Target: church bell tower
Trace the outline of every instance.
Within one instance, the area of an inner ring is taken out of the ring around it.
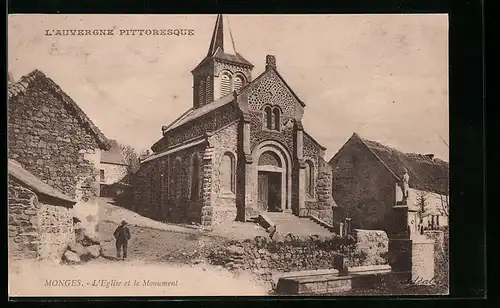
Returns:
[[[227,27],[229,31],[225,32],[224,29],[223,14],[218,14],[208,52],[204,59],[200,62],[192,72],[193,76],[193,108],[196,109],[202,107],[236,91],[238,91],[244,86],[251,81],[251,73],[254,66],[237,52],[229,25],[227,21]]]

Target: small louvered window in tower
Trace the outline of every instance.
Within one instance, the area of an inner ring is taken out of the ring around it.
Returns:
[[[235,91],[239,91],[243,86],[243,78],[240,76],[236,76],[234,79],[233,83],[234,85],[234,89]]]
[[[211,77],[209,76],[206,77],[205,91],[205,95],[206,103],[208,103],[212,101],[213,99],[212,90],[211,81]]]
[[[231,91],[231,78],[229,75],[225,74],[223,74],[221,78],[221,97],[228,95]]]
[[[203,79],[201,80],[200,81],[198,95],[199,106],[203,106],[205,103],[205,94],[206,90],[205,85],[205,80]]]

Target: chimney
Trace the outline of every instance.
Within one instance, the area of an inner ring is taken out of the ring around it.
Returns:
[[[433,160],[434,156],[434,154],[425,154],[425,156],[431,160]]]
[[[267,55],[266,58],[266,70],[267,70],[271,68],[277,69],[276,62],[276,57],[273,55]]]
[[[165,135],[165,133],[168,128],[168,126],[162,126],[161,131],[162,129],[162,134]]]

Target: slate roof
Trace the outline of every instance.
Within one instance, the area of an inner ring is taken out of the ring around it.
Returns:
[[[57,189],[45,183],[34,175],[28,171],[23,168],[17,161],[10,159],[8,161],[8,174],[32,189],[35,193],[40,194],[54,198],[64,201],[68,203],[75,204],[77,201],[70,197],[66,195]]]
[[[216,53],[213,56],[214,58],[223,61],[225,61],[239,64],[243,64],[250,67],[254,67],[254,65],[247,60],[241,55],[238,53],[232,54],[226,53],[220,49],[218,49]]]
[[[117,141],[115,140],[110,139],[109,141],[110,145],[110,149],[106,151],[102,151],[101,154],[101,163],[106,163],[118,165],[127,165],[119,145]]]
[[[36,69],[27,75],[22,77],[18,82],[15,82],[8,85],[8,101],[13,100],[16,96],[21,95],[29,91],[36,91],[40,85],[43,85],[44,90],[50,89],[64,104],[74,111],[76,116],[84,125],[88,127],[96,139],[101,149],[105,150],[109,149],[109,141],[97,127],[71,97],[66,94],[53,80],[49,78],[42,72]]]
[[[375,141],[365,139],[354,133],[351,139],[356,138],[362,142],[375,156],[393,175],[399,181],[404,172],[405,167],[408,171],[410,178],[409,184],[410,188],[446,195],[449,195],[449,163],[438,158],[431,158],[425,155],[412,153],[404,153],[398,150]]]
[[[173,122],[165,131],[166,132],[170,131],[182,125],[200,117],[213,111],[229,103],[233,102],[235,96],[231,93],[217,100],[196,109],[191,108],[182,116]]]

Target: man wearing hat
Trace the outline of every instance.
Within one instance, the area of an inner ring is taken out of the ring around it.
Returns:
[[[117,259],[121,259],[125,260],[127,257],[127,252],[128,240],[130,240],[131,236],[129,228],[127,223],[126,220],[122,220],[121,225],[117,227],[115,231],[114,232],[114,236],[116,240]],[[121,256],[121,252],[123,249],[123,259]]]

